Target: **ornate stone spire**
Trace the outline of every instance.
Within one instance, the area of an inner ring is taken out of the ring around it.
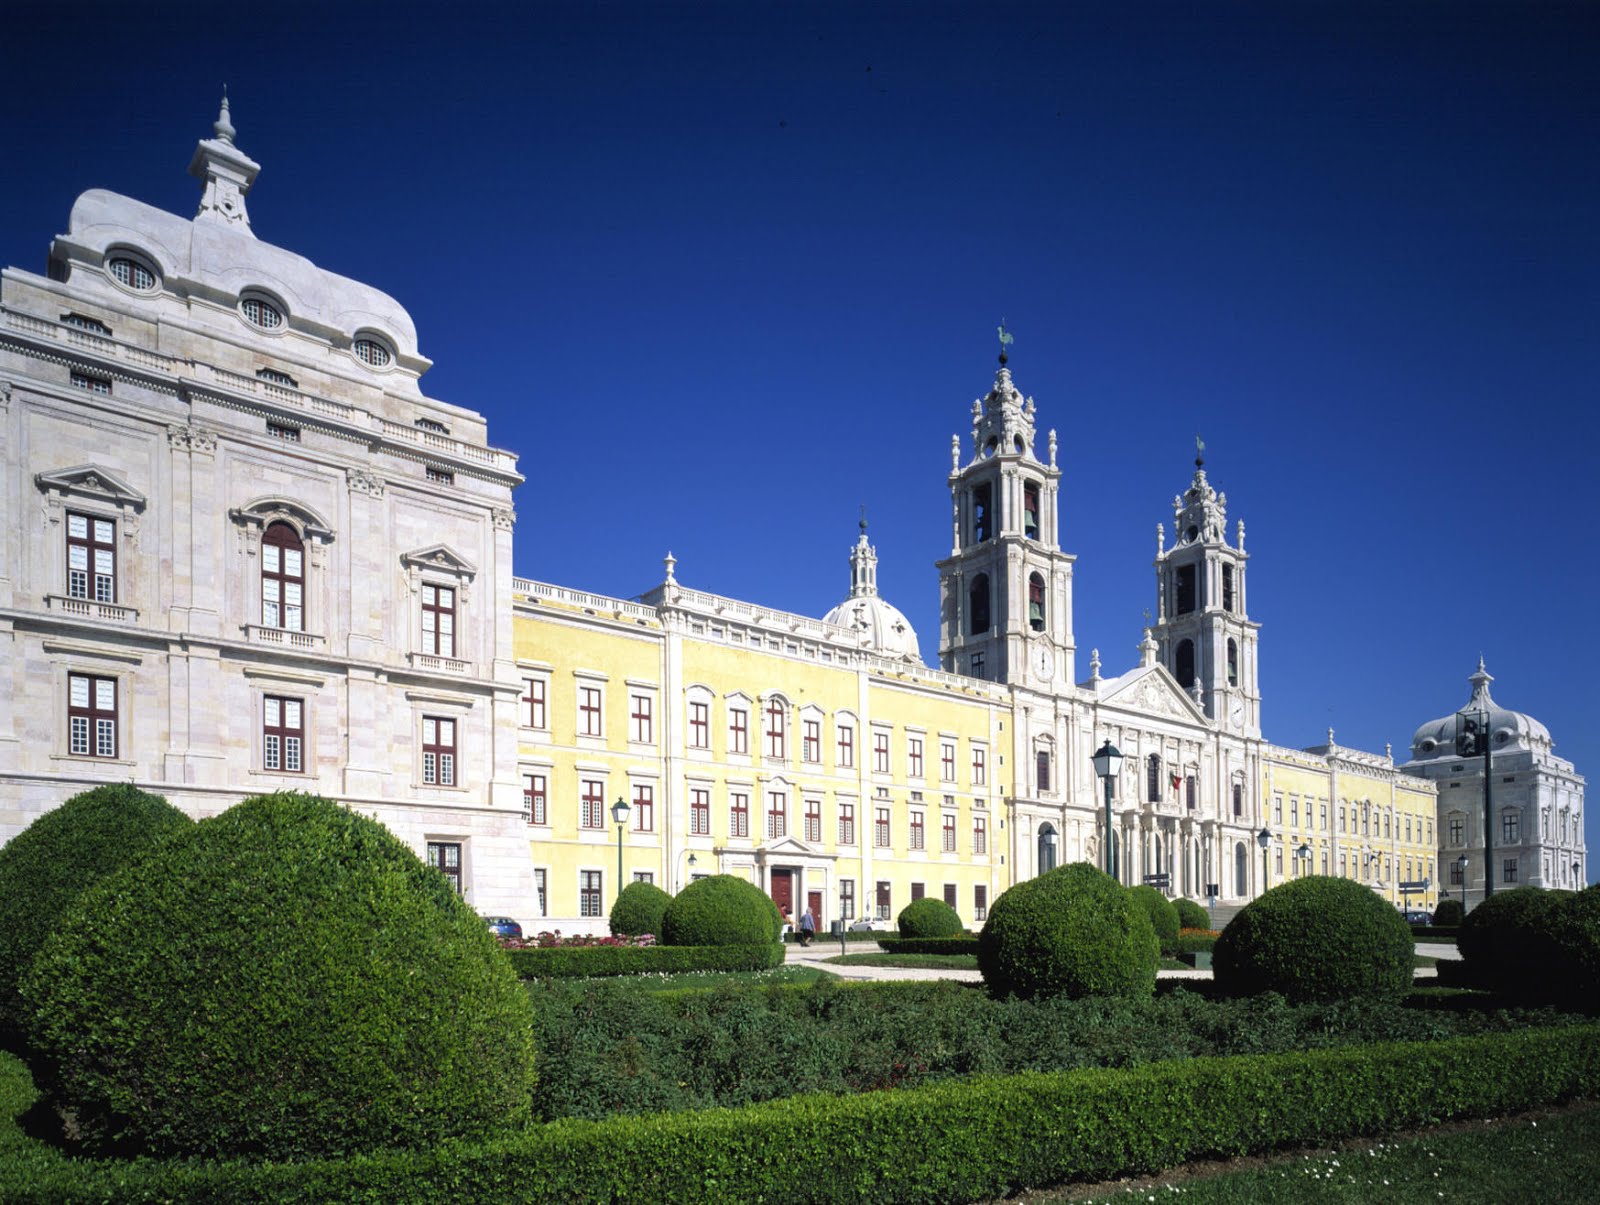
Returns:
[[[859,523],[860,534],[850,556],[851,576],[850,599],[877,595],[876,575],[877,555],[867,538],[867,520],[863,506]]]
[[[202,181],[204,188],[196,221],[213,222],[231,227],[253,237],[244,200],[260,170],[260,165],[236,148],[233,141],[236,131],[231,122],[229,103],[224,89],[217,120],[213,124],[213,137],[199,141],[189,167],[189,173]]]
[[[1483,656],[1480,654],[1477,671],[1467,679],[1473,688],[1467,708],[1487,709],[1494,706],[1489,690],[1489,684],[1495,679],[1487,673]]]
[[[1175,536],[1180,544],[1202,542],[1226,544],[1226,495],[1221,495],[1209,484],[1204,469],[1203,444],[1199,444],[1202,451],[1195,456],[1195,471],[1189,489],[1181,496],[1173,499]]]
[[[990,393],[973,403],[973,453],[978,458],[1007,454],[1022,455],[1034,460],[1035,419],[1035,403],[1031,397],[1026,398],[1015,386],[1003,357]]]

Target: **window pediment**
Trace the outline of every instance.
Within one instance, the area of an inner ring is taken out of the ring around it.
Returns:
[[[321,545],[331,541],[334,534],[332,528],[321,515],[298,501],[280,496],[264,496],[229,511],[230,517],[242,527],[264,528],[274,522],[283,520],[295,528],[302,537]]]
[[[473,564],[446,544],[437,544],[401,554],[401,560],[413,574],[422,571],[438,572],[448,574],[468,581],[476,576],[477,570]]]
[[[42,492],[97,499],[121,509],[142,510],[146,504],[146,496],[134,489],[113,472],[96,465],[90,464],[66,469],[38,473],[34,480]]]

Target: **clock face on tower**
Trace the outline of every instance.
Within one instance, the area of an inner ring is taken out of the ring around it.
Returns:
[[[1055,659],[1052,651],[1048,646],[1040,645],[1036,650],[1033,656],[1033,667],[1036,674],[1039,678],[1047,680],[1053,676],[1055,665]]]
[[[1229,712],[1230,725],[1235,729],[1241,729],[1244,723],[1245,709],[1243,700],[1236,695],[1230,703]]]

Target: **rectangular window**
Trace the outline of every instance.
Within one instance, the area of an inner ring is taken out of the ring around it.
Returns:
[[[843,846],[852,846],[856,845],[855,824],[855,805],[851,803],[840,803],[839,810],[838,843]]]
[[[820,721],[807,719],[803,723],[802,760],[808,763],[815,763],[820,762]]]
[[[690,790],[690,835],[710,835],[710,790],[701,788],[695,788]]]
[[[453,484],[454,476],[452,471],[429,465],[425,467],[425,477],[428,481],[440,484]]]
[[[439,717],[423,717],[423,783],[433,785],[456,786],[456,720]]]
[[[923,778],[923,739],[919,737],[910,737],[908,741],[908,775],[913,778]]]
[[[1036,755],[1036,777],[1037,791],[1042,794],[1051,790],[1051,764],[1050,755],[1047,750],[1037,750]]]
[[[422,630],[423,636],[422,651],[426,654],[448,657],[456,656],[455,627],[455,592],[453,588],[437,586],[425,583],[422,588]]]
[[[462,847],[460,843],[429,841],[427,845],[427,863],[444,874],[458,896],[463,894],[462,869]]]
[[[1281,796],[1274,796],[1274,823],[1281,825],[1283,821],[1283,801]]]
[[[987,916],[987,885],[975,885],[974,890],[974,920],[984,920]]]
[[[730,794],[730,837],[749,838],[749,799],[747,793],[735,792]]]
[[[1235,817],[1241,817],[1243,813],[1243,783],[1234,782],[1232,789],[1232,797],[1233,813]]]
[[[1225,563],[1222,567],[1222,604],[1223,610],[1232,613],[1235,609],[1234,600],[1234,566]]]
[[[880,807],[875,810],[875,823],[874,844],[875,848],[889,848],[891,844],[890,817],[890,809],[886,807]]]
[[[689,705],[689,744],[690,748],[709,749],[709,702],[691,701]]]
[[[986,785],[986,749],[979,747],[974,747],[972,751],[972,786],[977,787]]]
[[[924,815],[922,810],[912,809],[909,814],[909,848],[913,850],[921,850],[925,848]]]
[[[1448,818],[1449,844],[1459,847],[1464,844],[1464,817],[1453,815]]]
[[[1512,844],[1520,842],[1520,822],[1519,813],[1512,811],[1507,811],[1502,814],[1502,839],[1504,843]]]
[[[264,770],[303,773],[304,726],[302,701],[298,699],[265,695],[263,702],[263,748]]]
[[[769,840],[782,837],[787,834],[786,793],[779,791],[769,792],[766,833]]]
[[[547,701],[547,681],[539,678],[525,678],[526,692],[521,701],[524,705],[524,722],[527,727],[540,730],[548,730]]]
[[[1320,831],[1326,831],[1328,820],[1328,804],[1324,801],[1320,801],[1318,806],[1319,822],[1318,827]]]
[[[841,879],[839,886],[839,899],[840,919],[846,922],[853,920],[856,914],[855,881],[851,879]]]
[[[1196,610],[1197,588],[1197,569],[1194,564],[1180,566],[1177,571],[1175,585],[1176,594],[1175,601],[1175,613],[1179,615],[1191,613]]]
[[[1187,775],[1185,781],[1185,793],[1186,809],[1190,811],[1196,810],[1198,799],[1198,783],[1195,775]]]
[[[804,801],[805,810],[804,831],[804,837],[806,841],[814,843],[821,843],[822,821],[820,798],[809,798]]]
[[[596,686],[579,686],[578,691],[578,735],[599,736],[603,735],[602,689]]]
[[[987,851],[987,826],[985,817],[979,816],[973,819],[973,854],[978,855],[985,855]]]
[[[548,821],[547,780],[545,774],[528,774],[523,776],[524,786],[524,795],[523,802],[525,819],[532,825],[546,825]]]
[[[632,881],[638,883],[654,884],[654,873],[651,871],[634,871],[632,874]]]
[[[95,393],[109,395],[112,391],[112,384],[109,379],[73,370],[70,373],[70,381],[73,386]]]
[[[1279,847],[1275,852],[1274,867],[1275,873],[1281,878],[1283,871],[1283,851]]]
[[[603,871],[581,871],[580,876],[580,917],[599,917],[603,915],[602,901],[603,889]]]
[[[634,694],[631,699],[630,720],[630,742],[648,744],[653,742],[653,709],[651,696],[642,694]]]
[[[582,780],[580,784],[580,828],[594,830],[605,829],[605,804],[603,783],[597,780]]]
[[[69,512],[67,519],[67,593],[69,597],[111,603],[116,601],[115,521]]]
[[[781,701],[775,698],[767,704],[765,734],[767,758],[782,760],[785,756],[785,732],[786,709]]]
[[[284,424],[273,422],[269,420],[266,424],[266,431],[269,436],[283,441],[297,443],[301,442],[301,432],[299,428]]]
[[[957,906],[957,887],[955,884],[947,883],[943,887],[943,897],[946,904],[954,910]]]
[[[982,652],[974,652],[970,655],[969,666],[970,676],[977,679],[984,679],[986,675],[986,669],[984,656]]]
[[[541,917],[548,917],[548,871],[544,868],[534,868],[534,879],[536,898],[537,915]]]
[[[876,881],[876,905],[877,915],[876,919],[885,921],[891,919],[891,884],[887,881]]]
[[[1464,869],[1459,863],[1454,861],[1450,863],[1450,884],[1457,886],[1462,884],[1464,880]]]
[[[745,708],[729,707],[729,754],[748,755],[749,751],[748,740],[748,712]]]
[[[911,885],[911,900],[914,902],[925,898],[925,884],[920,882],[913,882]]]
[[[890,770],[889,751],[889,734],[882,732],[875,732],[873,736],[874,742],[874,757],[873,772],[880,774],[888,774]]]
[[[842,769],[853,768],[854,762],[854,728],[848,725],[840,724],[837,730],[837,767]]]
[[[113,759],[118,756],[117,721],[117,680],[113,678],[69,673],[69,749],[72,755]]]
[[[942,818],[942,852],[953,853],[957,851],[956,826],[956,817],[955,813],[945,812]]]
[[[635,784],[632,811],[633,830],[637,832],[654,832],[653,795],[653,786],[646,784]]]
[[[1503,863],[1503,883],[1514,883],[1518,881],[1518,860],[1515,858],[1506,858]]]

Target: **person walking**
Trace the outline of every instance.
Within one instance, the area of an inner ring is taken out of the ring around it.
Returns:
[[[800,935],[802,947],[809,947],[816,928],[815,918],[808,905],[800,918]]]

